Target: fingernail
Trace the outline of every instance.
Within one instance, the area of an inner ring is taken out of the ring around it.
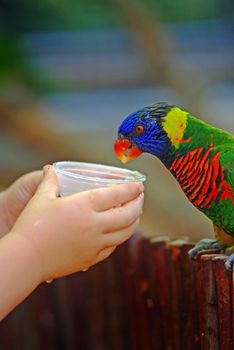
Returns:
[[[45,165],[43,168],[43,173],[45,176],[48,172],[50,168],[50,165]]]
[[[139,185],[139,191],[142,192],[144,191],[144,186],[141,182]]]
[[[141,192],[139,195],[139,197],[143,199],[144,197],[144,192]]]

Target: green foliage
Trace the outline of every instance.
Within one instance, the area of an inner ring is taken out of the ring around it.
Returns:
[[[6,2],[6,4],[2,9],[0,4],[0,16],[3,20],[0,26],[4,23],[5,27],[13,28],[18,31],[30,31],[53,30],[79,29],[88,27],[91,28],[116,25],[120,24],[121,20],[120,15],[111,1],[105,0],[88,0],[84,1],[78,0],[29,0],[14,0],[8,3],[7,0],[2,0]]]
[[[125,21],[118,6],[118,1],[112,0],[24,0],[2,0],[4,4],[0,9],[0,25],[4,24],[21,31],[48,30],[59,30],[102,27],[125,24]],[[209,19],[217,19],[223,13],[230,13],[228,4],[231,0],[225,0],[220,7],[218,2],[214,0],[189,0],[179,0],[175,1],[167,0],[139,0],[132,3],[141,5],[148,9],[153,17],[158,18],[162,21],[183,21]],[[223,11],[219,11],[221,7]]]
[[[23,50],[18,38],[15,34],[3,31],[5,32],[0,32],[0,71],[1,83],[7,76],[7,79],[12,79],[19,78],[23,73],[27,69],[22,59],[22,52]]]
[[[156,1],[152,0],[147,0],[143,2],[149,6],[152,10],[153,14],[158,14],[159,18],[163,21],[183,21],[196,20],[211,19],[215,19],[218,14],[217,3],[212,0],[207,1],[201,0],[189,0],[191,1],[183,0],[172,1],[170,0],[160,0]]]

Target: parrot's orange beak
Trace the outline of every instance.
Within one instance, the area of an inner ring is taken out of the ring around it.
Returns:
[[[142,153],[142,152],[137,146],[133,146],[129,140],[125,139],[117,139],[114,145],[114,150],[116,155],[121,162],[125,163],[141,155]]]

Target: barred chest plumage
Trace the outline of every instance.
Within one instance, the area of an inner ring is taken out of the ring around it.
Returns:
[[[200,210],[208,208],[224,199],[230,198],[234,204],[234,197],[231,188],[225,179],[223,166],[219,163],[220,153],[215,151],[211,144],[210,147],[205,149],[200,148],[189,151],[186,155],[177,155],[176,157],[170,166],[169,169],[179,183],[189,200]]]

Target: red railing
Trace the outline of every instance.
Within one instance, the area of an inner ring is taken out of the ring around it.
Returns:
[[[132,239],[120,247],[110,258],[87,271],[55,281],[51,285],[43,284],[22,304],[0,324],[0,350],[70,349],[86,350],[233,350],[233,332],[234,324],[233,305],[234,293],[232,272],[226,271],[224,264],[226,257],[222,255],[203,255],[194,263],[188,257],[188,251],[193,245],[185,240],[172,241],[166,238],[149,239],[136,234]]]

